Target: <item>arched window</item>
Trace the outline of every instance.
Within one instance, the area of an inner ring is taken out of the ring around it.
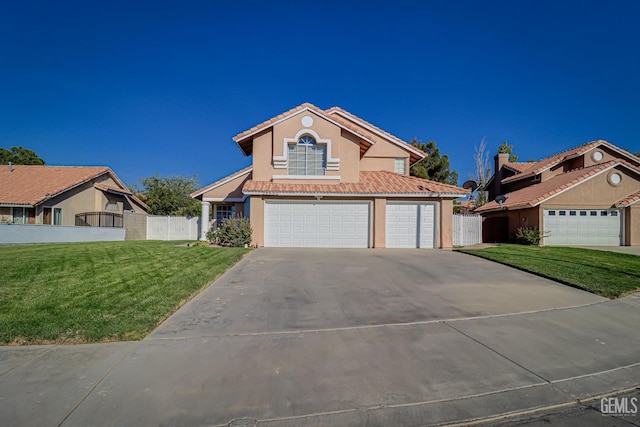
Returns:
[[[325,175],[326,165],[326,145],[317,145],[315,139],[309,135],[304,135],[298,140],[297,144],[288,145],[288,175]]]

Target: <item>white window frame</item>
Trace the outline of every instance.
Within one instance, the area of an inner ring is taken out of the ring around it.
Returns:
[[[395,158],[394,163],[394,171],[397,173],[401,174],[406,175],[406,159],[404,158]]]
[[[12,218],[11,222],[15,224],[25,224],[26,210],[24,207],[12,207],[12,211],[11,214]],[[21,215],[16,215],[17,211],[18,212],[21,211]],[[21,219],[21,221],[16,221],[17,217]]]
[[[63,225],[63,209],[61,208],[53,207],[52,210],[52,225],[60,226]],[[59,213],[59,221],[56,221],[56,213]]]
[[[317,142],[311,135],[302,135],[296,144],[289,144],[287,147],[288,150],[287,155],[289,157],[288,168],[288,175],[293,176],[322,176],[326,175],[326,169],[327,147],[317,144]],[[293,166],[293,161],[296,162],[294,170]],[[295,153],[295,159],[291,157]],[[301,159],[298,157],[304,157]]]
[[[215,212],[215,220],[216,226],[219,226],[224,220],[235,217],[235,205],[216,205]],[[219,215],[223,218],[218,219],[218,214],[224,214],[226,215]]]
[[[307,135],[313,137],[318,145],[326,145],[326,162],[325,171],[339,171],[340,159],[332,157],[332,140],[322,138],[312,129],[305,128],[297,132],[293,138],[283,138],[283,144],[282,148],[283,152],[281,156],[275,155],[273,157],[273,165],[274,169],[288,169],[288,146],[292,144],[297,144],[301,137]]]

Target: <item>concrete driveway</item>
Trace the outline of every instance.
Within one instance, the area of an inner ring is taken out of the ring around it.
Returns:
[[[422,425],[462,422],[549,406],[570,405],[577,400],[640,385],[640,295],[612,301],[477,258],[455,252],[419,250],[320,250],[260,249],[248,256],[141,342],[72,346],[40,346],[0,349],[0,412],[15,425],[29,424],[74,426],[105,425],[280,425]]]

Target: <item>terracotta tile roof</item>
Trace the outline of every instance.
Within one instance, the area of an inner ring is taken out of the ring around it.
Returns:
[[[617,207],[627,207],[639,201],[640,201],[640,191],[638,191],[616,202],[615,205]]]
[[[227,182],[236,178],[252,172],[254,166],[249,166],[222,178],[215,182],[207,186],[197,190],[190,194],[190,198],[195,198],[223,184]]]
[[[556,176],[547,180],[507,194],[507,199],[501,206],[497,202],[492,201],[476,209],[475,212],[481,212],[504,209],[516,209],[533,207],[552,196],[577,184],[592,176],[600,173],[619,164],[623,164],[640,172],[638,169],[626,162],[618,160],[614,160],[580,169],[573,170]]]
[[[509,162],[503,166],[514,171],[515,172],[519,173],[523,173],[525,172],[532,167],[535,163],[536,162]]]
[[[268,195],[291,194],[324,194],[347,195],[372,195],[379,194],[412,195],[424,197],[438,195],[456,197],[467,195],[469,191],[459,187],[451,185],[385,171],[360,171],[360,181],[356,183],[320,184],[276,183],[268,181],[247,181],[243,189],[244,194],[263,194]]]
[[[0,204],[9,205],[16,205],[35,206],[51,197],[59,194],[80,184],[105,174],[109,173],[117,180],[112,171],[107,167],[46,166],[14,165],[11,173],[7,165],[0,165]]]
[[[292,115],[307,108],[324,115],[324,112],[320,109],[312,104],[308,103],[304,103],[276,116],[261,123],[251,128],[240,133],[233,137],[233,141],[238,142],[249,135],[253,134],[262,130],[291,115]]]
[[[533,176],[558,164],[565,160],[579,156],[596,147],[602,145],[626,155],[635,165],[640,165],[640,160],[631,153],[616,146],[604,140],[596,140],[562,152],[536,162],[526,163],[522,165],[530,165],[516,175],[505,178],[500,182],[506,183]],[[512,162],[508,165],[514,165]],[[521,165],[521,162],[516,165]]]

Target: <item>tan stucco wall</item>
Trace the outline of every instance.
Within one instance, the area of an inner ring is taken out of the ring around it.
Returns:
[[[436,232],[439,238],[435,239],[438,241],[437,247],[444,249],[451,249],[453,246],[452,224],[453,220],[453,200],[443,200],[438,204],[440,205],[439,220],[439,226]]]
[[[634,246],[640,245],[640,202],[635,204],[628,207],[624,210],[625,220],[625,245],[629,245]]]
[[[543,204],[544,208],[580,207],[587,208],[611,208],[615,202],[637,191],[640,186],[640,176],[636,175],[624,167],[614,168],[614,170],[622,175],[622,182],[617,186],[609,185],[607,177],[612,172],[605,172],[566,191],[552,198]]]
[[[374,248],[386,248],[386,198],[375,198],[373,205],[373,229],[372,231],[373,235],[372,239]]]
[[[212,199],[233,198],[231,199],[239,198],[243,198],[242,188],[245,182],[249,179],[250,173],[247,173],[228,182],[218,187],[203,194],[202,197],[204,199]]]
[[[409,173],[409,153],[400,147],[385,140],[378,138],[375,140],[376,144],[370,147],[365,153],[361,161],[361,170],[374,171],[380,170],[395,171],[395,158],[405,158],[405,169],[407,176]]]
[[[326,170],[326,176],[340,176],[340,180],[327,180],[322,182],[326,184],[336,184],[340,182],[357,182],[359,178],[359,169],[360,153],[359,142],[354,138],[346,138],[341,128],[325,119],[311,112],[294,116],[275,125],[270,129],[254,137],[253,146],[253,179],[259,181],[270,181],[274,175],[288,175],[287,169],[277,169],[273,167],[273,156],[283,156],[284,138],[294,138],[299,131],[306,128],[302,125],[301,121],[304,116],[309,115],[313,117],[313,125],[309,128],[315,132],[319,138],[331,140],[331,157],[340,159],[340,166],[338,171]]]
[[[264,247],[264,199],[260,196],[251,196],[250,201],[250,221],[252,229],[252,241],[251,246]]]
[[[606,147],[602,146],[603,147],[597,147],[590,150],[583,155],[584,161],[584,166],[587,167],[599,163],[604,163],[611,160],[622,159],[627,160],[626,156],[623,156],[610,149]],[[603,155],[603,159],[598,161],[592,160],[592,154],[597,151],[601,152]]]
[[[75,226],[75,217],[76,213],[97,211],[96,206],[101,197],[102,192],[95,189],[92,181],[77,187],[45,202],[37,208],[37,217],[36,222],[42,224],[44,219],[43,216],[43,208],[62,208],[62,225],[71,226]]]
[[[272,153],[273,145],[272,139],[273,135],[270,129],[255,136],[253,140],[253,179],[257,181],[269,181],[275,173],[272,162],[273,152]]]

